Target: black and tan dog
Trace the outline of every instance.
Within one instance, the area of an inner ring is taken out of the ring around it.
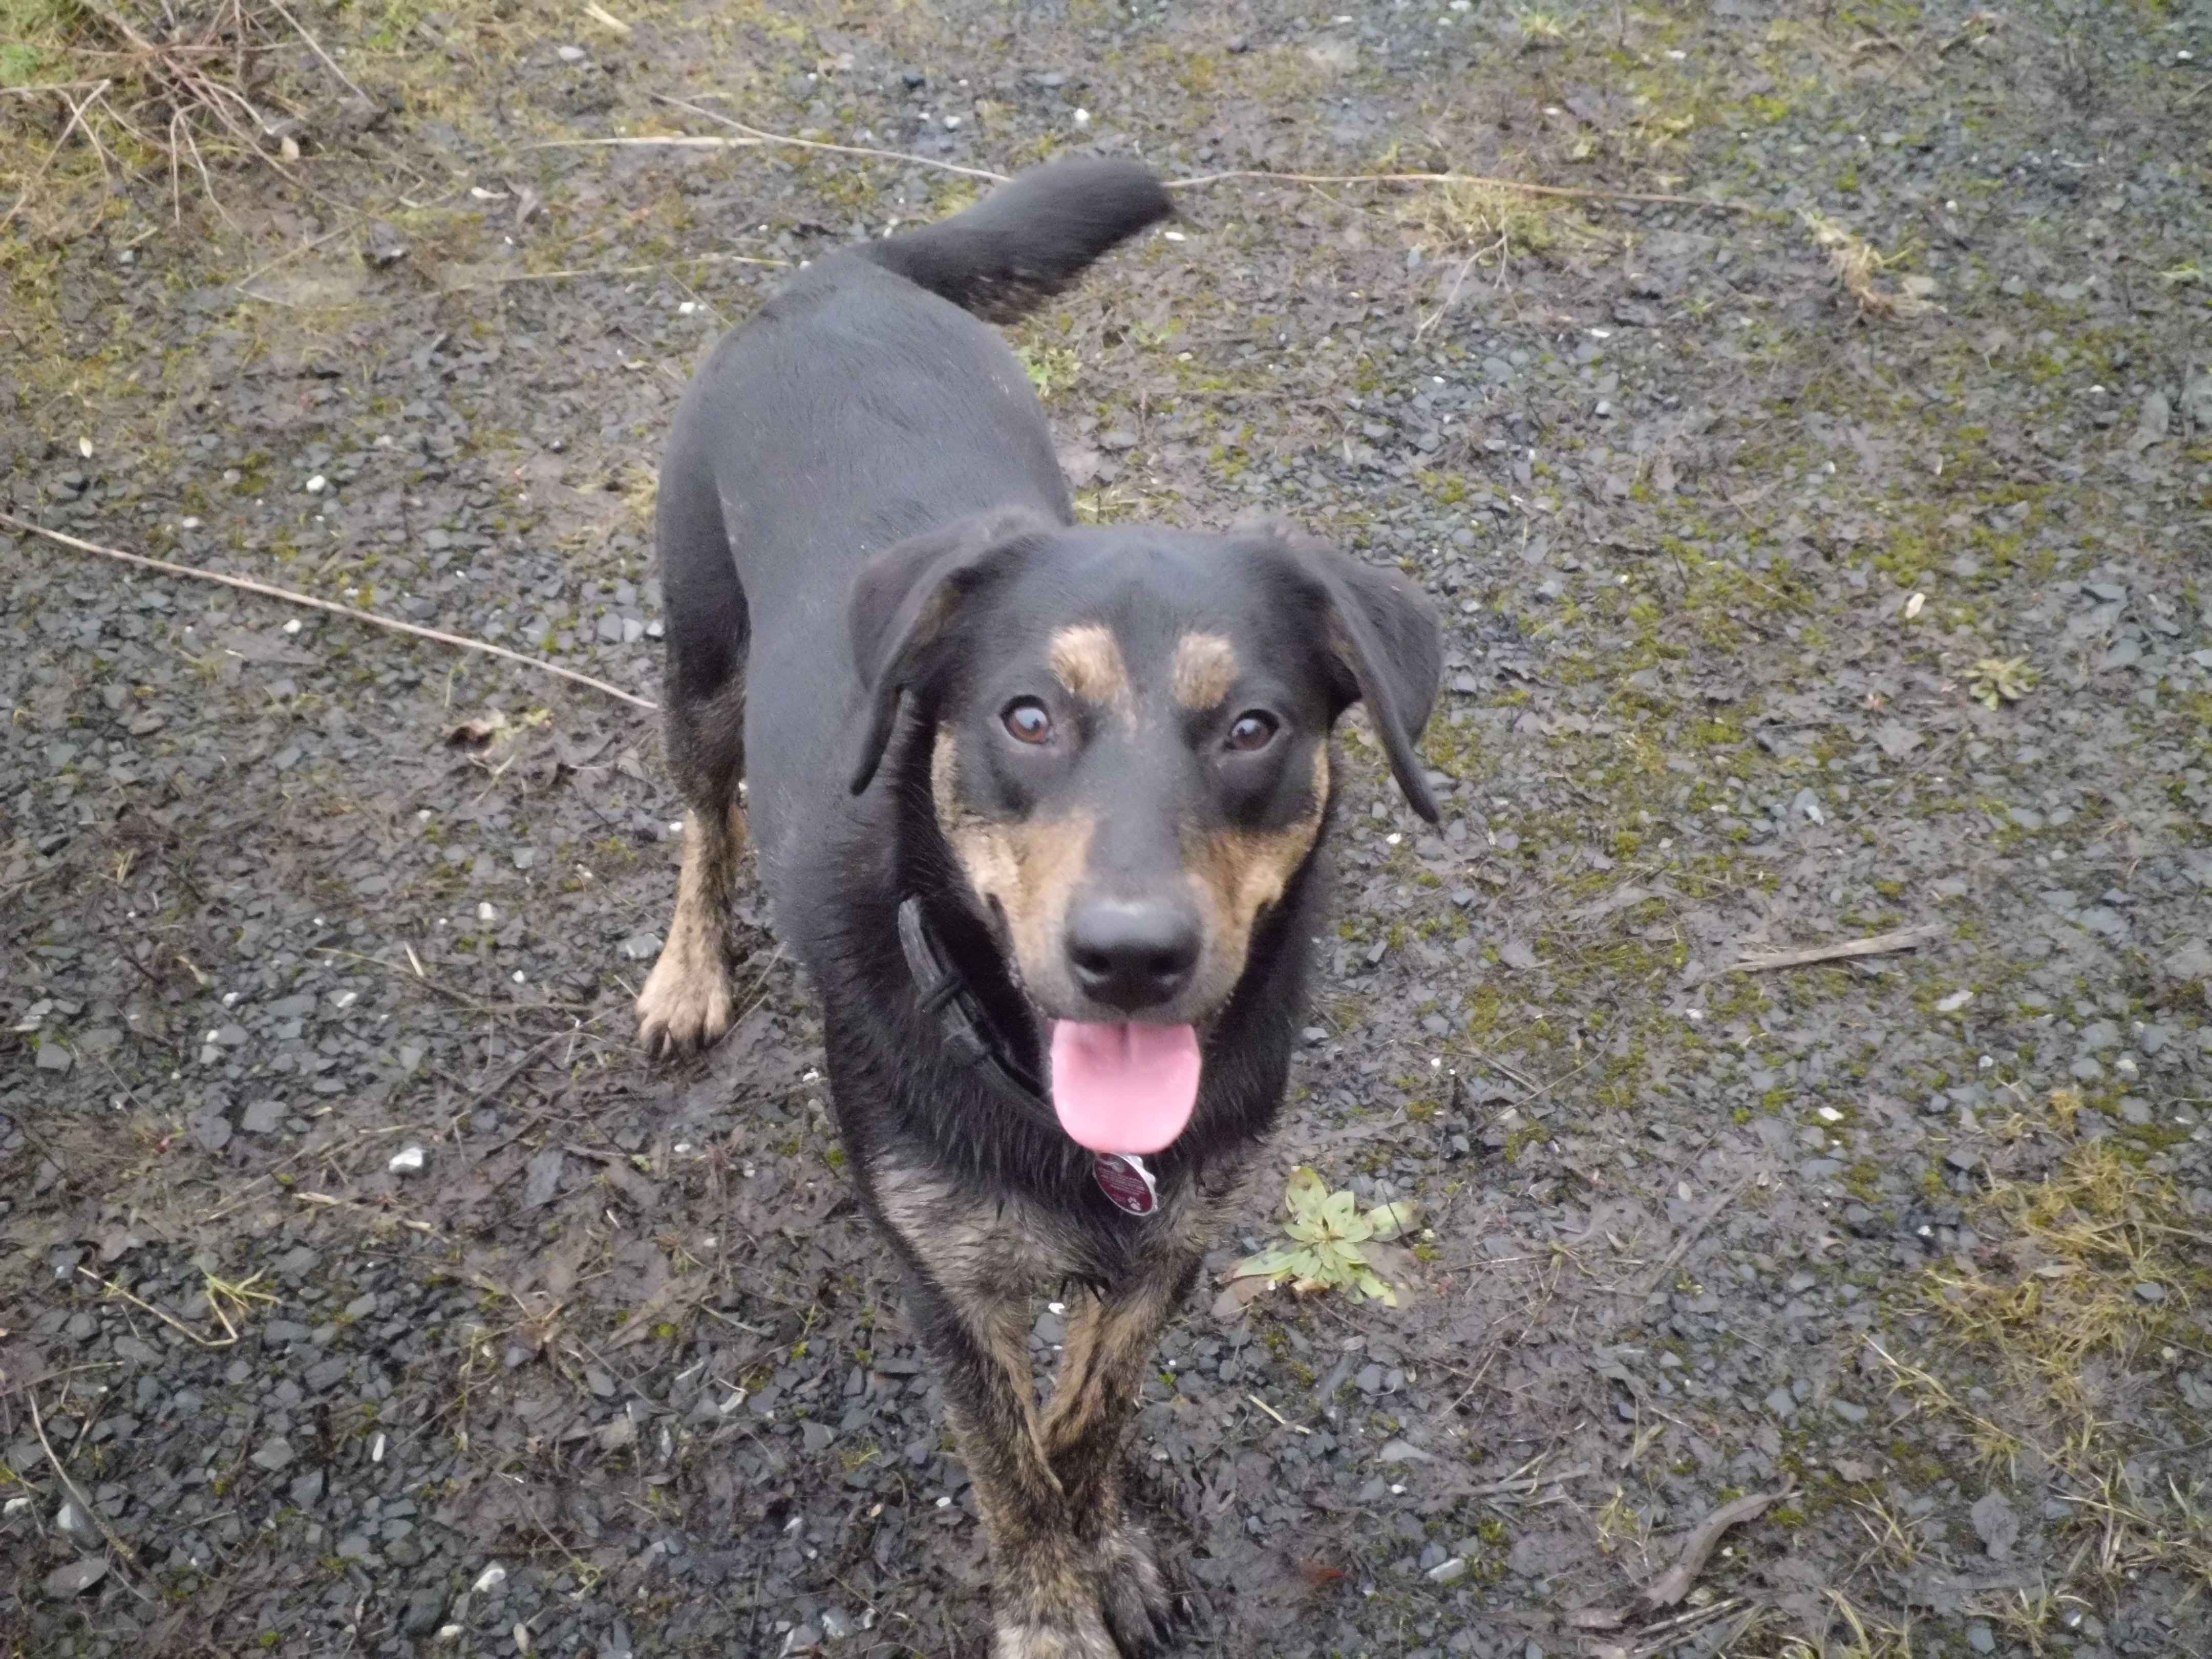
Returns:
[[[638,1005],[645,1042],[656,1052],[714,1041],[731,1020],[726,904],[744,840],[739,776],[778,927],[823,998],[834,1104],[860,1197],[899,1254],[987,1525],[994,1568],[995,1659],[1109,1659],[1155,1650],[1170,1612],[1160,1571],[1118,1499],[1120,1444],[1158,1334],[1194,1281],[1208,1238],[1280,1103],[1301,1005],[1331,800],[1333,723],[1358,701],[1416,809],[1436,816],[1414,750],[1440,672],[1433,617],[1396,577],[1279,535],[1076,527],[1047,425],[1024,370],[994,330],[1066,285],[1095,258],[1171,210],[1159,184],[1136,165],[1085,160],[1036,170],[945,222],[823,258],[720,345],[682,403],[660,475],[658,535],[668,612],[669,750],[690,813],[673,923]],[[1037,1292],[1079,1286],[1055,1394],[1039,1409],[1026,1342]]]

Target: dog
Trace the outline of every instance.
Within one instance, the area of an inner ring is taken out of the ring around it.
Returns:
[[[1406,798],[1432,823],[1438,812],[1416,752],[1441,674],[1440,631],[1428,604],[1400,578],[1274,529],[1216,534],[1148,527],[1078,527],[1047,422],[1024,370],[995,330],[1068,286],[1089,264],[1173,210],[1161,184],[1136,163],[1087,158],[1030,171],[945,222],[836,252],[805,270],[714,350],[680,404],[660,470],[656,534],[665,598],[667,753],[689,812],[674,915],[637,1007],[643,1044],[656,1054],[712,1042],[732,1021],[728,900],[750,829],[776,927],[820,996],[835,1114],[860,1201],[902,1261],[911,1309],[972,1480],[992,1555],[994,1659],[1119,1659],[1161,1650],[1175,1608],[1146,1538],[1121,1503],[1121,1447],[1158,1335],[1198,1278],[1204,1253],[1280,1108],[1322,902],[1339,716],[1358,702]],[[1074,1285],[1056,1391],[1040,1407],[1027,1346],[1035,1297]]]

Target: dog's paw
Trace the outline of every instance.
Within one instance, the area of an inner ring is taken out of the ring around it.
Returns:
[[[674,928],[635,1004],[641,1042],[648,1054],[659,1057],[712,1044],[726,1032],[732,1019],[732,1001],[728,974],[716,942],[694,929]]]
[[[1125,1659],[1144,1659],[1164,1650],[1174,1622],[1174,1602],[1143,1531],[1124,1524],[1108,1535],[1099,1546],[1097,1565],[1103,1611],[1109,1632]]]

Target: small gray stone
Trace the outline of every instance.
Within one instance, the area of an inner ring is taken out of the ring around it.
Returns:
[[[2002,1493],[1992,1488],[1973,1504],[1968,1516],[1992,1560],[2008,1559],[2020,1532],[2020,1520]]]
[[[325,1473],[320,1469],[313,1469],[297,1478],[290,1485],[288,1496],[294,1507],[303,1510],[310,1509],[320,1499],[325,1487]]]
[[[90,1513],[73,1498],[66,1498],[57,1510],[54,1521],[57,1529],[73,1542],[88,1548],[97,1547],[103,1538],[99,1527]]]
[[[525,1207],[533,1209],[542,1207],[551,1200],[557,1191],[563,1169],[563,1154],[558,1147],[549,1147],[532,1156],[526,1166],[524,1199]]]
[[[427,1635],[437,1627],[443,1617],[447,1604],[445,1591],[441,1585],[426,1585],[411,1595],[402,1619],[402,1632],[411,1636]]]
[[[280,1127],[286,1109],[283,1103],[272,1100],[263,1100],[250,1103],[243,1111],[239,1127],[246,1133],[263,1134],[273,1133]]]
[[[2166,1298],[2168,1293],[2163,1285],[2154,1281],[2141,1281],[2133,1285],[2133,1292],[2137,1299],[2147,1304],[2162,1304]]]
[[[257,1466],[271,1473],[277,1472],[295,1460],[295,1454],[287,1440],[283,1436],[271,1436],[252,1456],[250,1461]]]
[[[108,1563],[105,1556],[93,1556],[63,1566],[48,1574],[44,1582],[44,1588],[49,1596],[57,1599],[69,1599],[79,1595],[99,1583],[108,1571]]]
[[[1388,1441],[1378,1452],[1378,1461],[1386,1464],[1413,1462],[1430,1463],[1435,1461],[1433,1455],[1401,1438]]]
[[[1439,1584],[1448,1584],[1455,1582],[1465,1575],[1468,1568],[1464,1558],[1452,1557],[1428,1570],[1426,1576],[1430,1582]]]

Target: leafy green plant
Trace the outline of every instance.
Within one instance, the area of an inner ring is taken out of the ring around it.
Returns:
[[[1398,1292],[1375,1271],[1363,1247],[1368,1243],[1392,1241],[1418,1224],[1418,1207],[1411,1200],[1398,1200],[1361,1212],[1355,1194],[1349,1190],[1330,1191],[1322,1177],[1310,1167],[1295,1168],[1285,1186],[1285,1206],[1290,1245],[1261,1252],[1238,1263],[1236,1278],[1261,1277],[1278,1283],[1288,1279],[1301,1294],[1328,1289],[1357,1289],[1361,1294],[1394,1307],[1399,1305]]]
[[[1023,346],[1016,354],[1042,400],[1050,400],[1056,393],[1074,384],[1080,362],[1075,351],[1066,348]]]
[[[1969,688],[1970,695],[1993,711],[2003,702],[2018,701],[2036,685],[2039,677],[2025,655],[2008,659],[1984,658],[1976,662]]]

